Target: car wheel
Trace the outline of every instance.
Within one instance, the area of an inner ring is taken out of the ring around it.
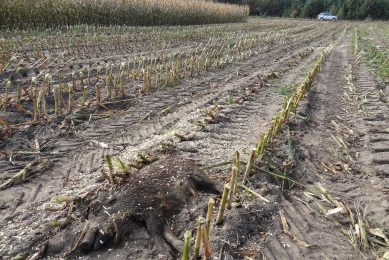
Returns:
[[[332,21],[336,21],[336,18],[332,18]]]
[[[321,18],[320,17],[320,21],[323,21],[325,19]]]

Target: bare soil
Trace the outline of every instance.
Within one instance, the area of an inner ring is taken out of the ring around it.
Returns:
[[[388,212],[389,208],[388,181],[386,171],[388,164],[380,158],[384,158],[385,148],[376,150],[376,145],[385,146],[383,142],[375,142],[377,135],[384,137],[389,133],[385,130],[388,125],[387,119],[380,116],[381,112],[388,115],[388,108],[383,102],[379,102],[373,77],[363,64],[357,64],[351,54],[350,41],[351,36],[346,34],[328,58],[324,67],[300,112],[304,119],[291,123],[290,129],[299,151],[303,154],[300,163],[306,173],[303,179],[303,183],[308,184],[321,183],[337,198],[352,207],[363,209],[366,219],[385,229],[388,227]],[[348,220],[336,221],[330,217],[325,217],[303,200],[306,189],[294,189],[285,195],[280,204],[280,208],[288,220],[291,232],[312,246],[305,248],[284,233],[280,221],[276,221],[269,231],[269,236],[263,247],[262,252],[267,259],[375,259],[373,253],[360,251],[350,242],[348,237],[340,234],[342,230],[348,229],[350,224]],[[353,68],[352,75],[359,95],[368,94],[367,103],[369,114],[365,117],[356,106],[345,99],[343,94],[347,91],[347,72],[351,64]],[[343,131],[343,137],[348,146],[349,158],[341,158],[333,155],[338,145],[331,136]],[[351,168],[344,172],[340,166],[344,162]],[[323,165],[336,165],[334,172]],[[378,255],[383,255],[381,250]]]

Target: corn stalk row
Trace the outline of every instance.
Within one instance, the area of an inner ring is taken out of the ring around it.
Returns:
[[[366,31],[355,29],[353,40],[353,52],[356,56],[358,61],[362,57],[366,59],[367,64],[371,66],[376,70],[376,74],[383,80],[389,80],[389,56],[382,50],[376,46],[368,40]]]
[[[270,126],[268,130],[260,135],[256,148],[252,150],[249,160],[246,165],[246,170],[240,184],[239,179],[240,157],[239,152],[236,152],[232,164],[232,172],[230,182],[224,185],[224,190],[216,219],[214,223],[218,225],[223,225],[224,216],[227,211],[225,210],[230,208],[234,198],[234,193],[238,191],[237,187],[239,187],[246,191],[250,192],[257,197],[267,203],[270,203],[270,201],[248,188],[244,183],[247,178],[252,172],[255,160],[259,160],[259,162],[266,152],[272,145],[273,142],[281,132],[282,128],[288,121],[292,113],[296,110],[299,103],[309,90],[315,78],[320,71],[321,67],[329,53],[332,51],[334,45],[330,44],[322,53],[316,62],[314,66],[310,71],[305,79],[301,82],[296,91],[295,94],[286,101],[281,111],[277,116],[273,118]],[[184,254],[182,260],[189,260],[188,254]],[[204,259],[209,259],[209,255],[204,257]],[[204,242],[204,247],[209,246]]]
[[[207,42],[209,38],[220,39],[231,36],[240,37],[244,27],[244,33],[257,32],[278,31],[290,28],[305,27],[308,25],[314,26],[312,22],[291,21],[290,23],[282,23],[278,21],[274,21],[258,20],[259,21],[245,23],[193,26],[167,27],[169,26],[143,27],[119,26],[100,26],[90,25],[62,26],[58,28],[18,30],[6,30],[0,31],[0,73],[13,56],[17,57],[17,61],[22,64],[29,63],[33,64],[38,63],[54,61],[60,62],[64,59],[65,64],[71,58],[76,58],[71,62],[84,61],[88,60],[88,56],[103,53],[105,56],[110,53],[113,55],[124,54],[129,54],[141,51],[154,51],[165,50],[177,46],[181,47],[191,45],[195,42]],[[12,65],[7,67],[12,70]]]
[[[30,116],[33,122],[49,122],[53,117],[58,118],[71,114],[76,110],[82,110],[89,109],[96,105],[103,106],[108,103],[117,102],[133,95],[144,95],[159,89],[178,85],[184,79],[195,77],[201,73],[222,68],[234,62],[246,60],[253,56],[258,54],[258,48],[287,40],[292,41],[297,39],[296,34],[304,32],[311,27],[306,28],[287,29],[278,33],[261,33],[257,34],[251,33],[239,39],[235,39],[231,36],[219,42],[214,39],[209,40],[206,44],[179,52],[169,53],[162,51],[157,56],[137,56],[129,58],[126,62],[115,64],[109,64],[105,66],[89,67],[76,73],[65,76],[46,74],[26,79],[16,78],[21,71],[17,68],[8,78],[4,86],[5,92],[1,98],[1,106],[3,110],[16,109]],[[324,33],[319,31],[308,37],[307,41]],[[54,104],[54,109],[47,104]]]

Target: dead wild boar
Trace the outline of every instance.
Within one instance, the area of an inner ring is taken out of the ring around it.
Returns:
[[[181,241],[166,227],[167,221],[173,216],[179,213],[197,192],[207,192],[220,195],[221,191],[221,185],[212,180],[195,165],[193,161],[188,160],[174,156],[168,156],[144,168],[138,173],[131,176],[126,183],[112,191],[105,191],[99,194],[97,198],[90,203],[87,216],[89,223],[88,227],[83,238],[79,243],[78,247],[81,251],[86,252],[117,244],[131,233],[131,221],[139,222],[144,224],[155,243],[162,252],[171,253],[173,249],[180,251],[183,245]]]

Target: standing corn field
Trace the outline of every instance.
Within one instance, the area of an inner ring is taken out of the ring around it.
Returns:
[[[178,25],[201,24],[235,22],[239,22],[244,20],[248,15],[249,11],[247,6],[240,6],[201,1],[191,0],[180,1],[174,0],[129,0],[125,1],[113,0],[88,0],[84,1],[74,0],[67,0],[63,1],[57,0],[5,0],[0,2],[0,26],[12,28],[49,27],[65,25],[91,24],[98,25],[128,25],[141,26],[164,25]]]

